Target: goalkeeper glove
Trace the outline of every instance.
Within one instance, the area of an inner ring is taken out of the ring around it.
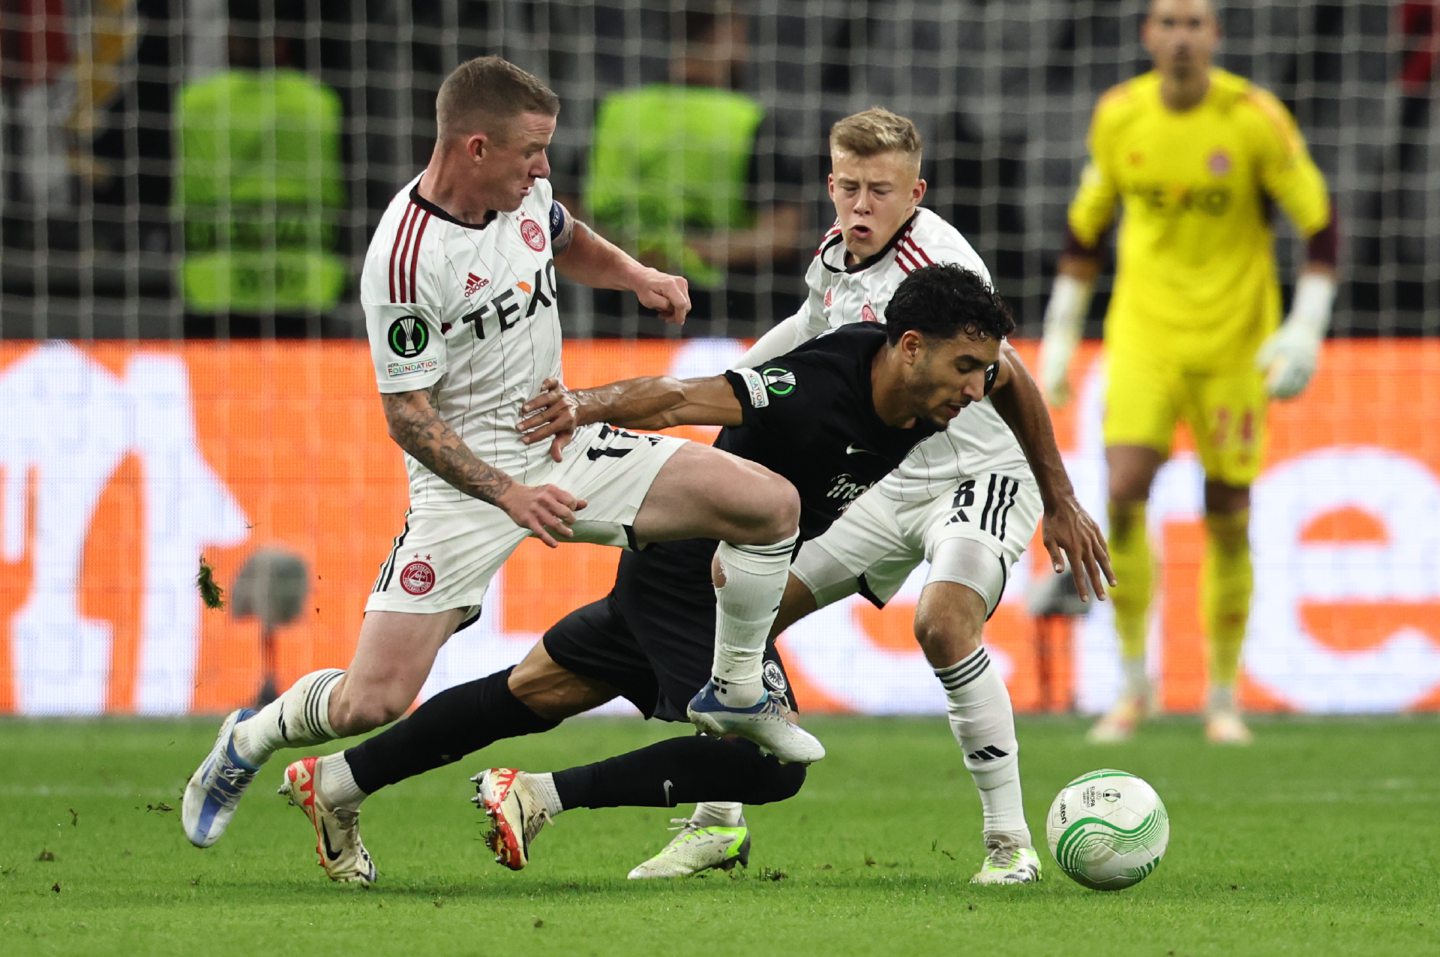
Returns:
[[[1330,321],[1336,286],[1333,277],[1319,272],[1306,272],[1298,279],[1290,312],[1282,326],[1263,343],[1257,355],[1257,366],[1265,373],[1267,391],[1272,398],[1293,399],[1304,390],[1314,373],[1321,345]]]
[[[1056,276],[1044,317],[1044,327],[1038,366],[1040,385],[1047,402],[1055,409],[1067,405],[1071,397],[1068,373],[1071,359],[1080,339],[1083,323],[1092,293],[1093,283],[1062,273]]]

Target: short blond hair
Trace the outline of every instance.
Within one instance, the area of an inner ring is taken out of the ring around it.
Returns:
[[[535,76],[498,56],[484,56],[461,63],[443,82],[437,95],[436,114],[440,138],[483,131],[500,137],[511,119],[524,113],[536,113],[557,116],[560,104],[558,96]]]
[[[889,152],[898,152],[912,157],[918,168],[923,147],[921,135],[913,121],[880,107],[873,107],[838,120],[831,128],[829,140],[830,148],[863,157],[869,157]]]

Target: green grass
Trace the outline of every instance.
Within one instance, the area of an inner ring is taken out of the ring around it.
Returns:
[[[179,788],[214,736],[214,721],[0,722],[0,954],[139,953],[249,955],[299,947],[316,954],[826,954],[1174,954],[1440,954],[1440,719],[1258,721],[1256,745],[1241,751],[1207,747],[1194,720],[1159,721],[1131,745],[1102,749],[1086,746],[1076,720],[1020,718],[1028,817],[1041,843],[1048,800],[1069,778],[1096,767],[1121,767],[1147,778],[1165,799],[1173,822],[1170,849],[1159,869],[1137,888],[1109,894],[1084,890],[1061,875],[1045,850],[1046,880],[1031,887],[977,888],[966,883],[978,864],[979,806],[943,720],[810,719],[830,751],[796,800],[748,812],[755,844],[750,870],[678,883],[627,883],[626,870],[668,840],[665,809],[568,812],[538,840],[531,868],[514,874],[490,862],[466,776],[493,763],[548,770],[623,750],[680,730],[637,720],[581,720],[542,737],[511,742],[378,795],[366,805],[365,833],[382,878],[370,891],[330,884],[316,863],[308,823],[273,792],[283,763],[268,766],[221,844],[201,852],[188,845],[178,823]]]

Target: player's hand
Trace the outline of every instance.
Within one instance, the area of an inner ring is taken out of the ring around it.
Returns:
[[[571,539],[574,534],[572,526],[576,520],[575,513],[586,508],[586,502],[553,485],[530,486],[514,483],[496,502],[517,525],[528,530],[550,548],[558,547],[558,539]]]
[[[1057,574],[1063,573],[1067,555],[1081,601],[1088,601],[1091,594],[1101,600],[1105,600],[1107,583],[1111,588],[1117,584],[1110,562],[1107,545],[1098,525],[1075,499],[1070,498],[1045,511],[1043,525],[1043,541]]]
[[[572,439],[575,429],[582,424],[580,416],[580,403],[559,379],[548,378],[543,381],[541,391],[521,407],[522,416],[518,424],[523,442],[528,445],[551,438],[550,456],[557,463],[562,461],[562,452]]]
[[[1258,368],[1265,373],[1267,392],[1271,397],[1286,400],[1296,397],[1306,388],[1316,369],[1321,343],[1320,338],[1300,324],[1288,321],[1262,344],[1256,358]]]
[[[673,275],[651,268],[645,268],[633,288],[640,304],[645,307],[656,311],[667,324],[682,325],[691,308],[687,280],[680,276]]]

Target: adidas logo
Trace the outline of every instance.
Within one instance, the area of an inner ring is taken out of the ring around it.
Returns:
[[[477,291],[489,285],[489,279],[480,277],[472,272],[469,273],[464,291],[464,297],[468,299],[471,296]]]
[[[978,761],[988,761],[993,760],[1007,756],[1008,753],[990,744],[983,749],[972,752],[967,755],[968,758]]]

